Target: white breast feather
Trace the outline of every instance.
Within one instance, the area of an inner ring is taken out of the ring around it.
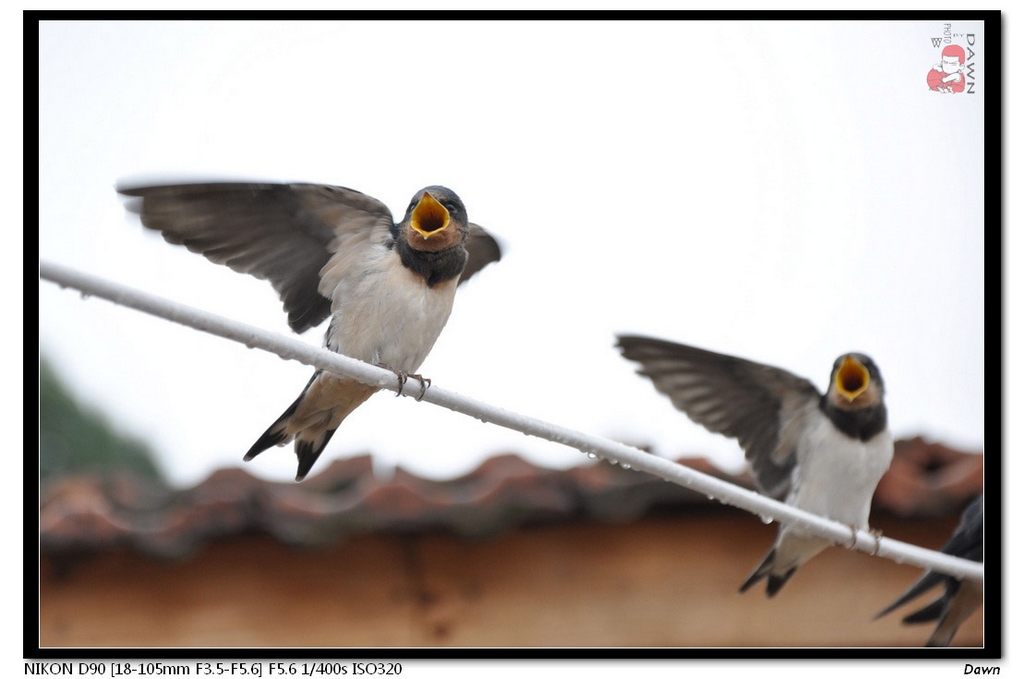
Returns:
[[[405,268],[396,253],[382,246],[374,246],[367,254],[367,261],[356,271],[348,270],[339,279],[332,292],[332,326],[324,342],[331,350],[371,363],[410,373],[418,369],[428,354],[448,319],[453,304],[457,278],[428,288],[422,278]]]
[[[837,431],[825,415],[819,412],[798,447],[797,480],[787,502],[808,511],[863,529],[867,528],[871,500],[878,482],[889,466],[893,453],[893,440],[889,431],[885,430],[866,443],[846,436]]]

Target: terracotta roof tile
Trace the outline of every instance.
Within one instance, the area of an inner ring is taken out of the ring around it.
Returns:
[[[91,551],[123,545],[164,557],[183,556],[207,540],[250,532],[264,532],[285,543],[300,545],[327,544],[353,535],[377,532],[445,530],[467,536],[488,535],[533,523],[564,520],[633,521],[654,508],[716,504],[701,494],[651,476],[602,462],[563,470],[538,467],[513,454],[491,457],[465,476],[441,481],[425,479],[398,468],[390,479],[376,478],[369,455],[334,462],[321,473],[300,484],[263,481],[238,468],[219,470],[193,488],[173,489],[123,475],[107,478],[84,476],[59,480],[45,489],[40,511],[40,545],[46,552]],[[958,451],[917,438],[898,442],[895,461],[876,493],[876,506],[903,516],[954,513],[981,490],[982,456]],[[703,458],[686,458],[681,463],[750,488],[750,475],[728,476]]]

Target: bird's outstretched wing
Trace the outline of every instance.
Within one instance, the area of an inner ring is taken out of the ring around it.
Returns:
[[[501,249],[496,239],[477,224],[469,223],[469,234],[465,246],[468,252],[468,260],[459,280],[460,285],[487,265],[500,260],[501,256]]]
[[[159,231],[168,242],[182,245],[238,272],[269,280],[283,301],[292,329],[301,332],[319,323],[330,314],[330,300],[318,292],[320,270],[341,246],[352,247],[369,244],[372,239],[386,239],[393,220],[388,208],[381,202],[365,194],[348,188],[309,184],[199,183],[158,186],[118,186],[118,192],[133,199],[127,205],[129,210],[138,213],[144,226]]]
[[[358,265],[365,249],[375,243],[386,243],[392,237],[393,217],[387,207],[375,198],[350,188],[312,184],[235,183],[199,183],[155,186],[118,186],[118,192],[129,197],[128,209],[139,214],[144,226],[161,232],[166,241],[179,244],[233,270],[269,280],[282,299],[290,327],[300,333],[320,323],[330,314],[331,300],[321,288],[321,271],[335,253],[343,255],[332,263],[332,268]],[[470,258],[461,280],[465,280],[501,256],[497,242],[481,228],[473,224],[466,245]]]
[[[657,390],[669,397],[676,408],[710,431],[737,439],[751,465],[755,480],[762,493],[782,499],[789,491],[799,433],[820,400],[821,394],[809,381],[784,370],[735,357],[653,338],[638,336],[618,336],[618,344],[625,358],[638,362],[643,368],[637,372],[652,379]]]

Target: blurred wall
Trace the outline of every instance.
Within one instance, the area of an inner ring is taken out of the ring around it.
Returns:
[[[765,598],[762,586],[741,595],[736,590],[770,546],[777,530],[728,507],[713,507],[656,514],[627,525],[582,521],[533,526],[483,539],[465,539],[446,533],[386,533],[361,536],[324,548],[297,549],[255,534],[212,542],[177,560],[159,559],[124,548],[81,557],[43,555],[40,586],[41,646],[713,646],[921,646],[929,636],[932,626],[903,626],[899,618],[917,608],[911,605],[875,622],[871,618],[919,576],[920,570],[838,547],[830,549],[801,568],[774,599]],[[929,548],[940,548],[956,525],[957,517],[922,520],[877,516],[872,523],[887,536]],[[975,646],[983,644],[981,612],[963,626],[952,645]]]

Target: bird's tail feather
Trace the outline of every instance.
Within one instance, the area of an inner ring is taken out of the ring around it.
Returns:
[[[880,612],[875,615],[875,620],[887,614],[918,596],[941,582],[944,576],[933,571],[927,571],[901,595]]]
[[[767,554],[759,565],[750,575],[744,583],[739,587],[739,592],[744,592],[752,586],[767,576],[774,562],[775,556],[775,549],[773,548]]]
[[[792,568],[781,576],[771,573],[775,563],[776,551],[774,548],[770,550],[761,563],[741,586],[739,592],[744,592],[752,586],[763,579],[767,578],[766,593],[768,597],[773,597],[796,571],[796,567]]]
[[[297,440],[296,445],[296,453],[298,457],[298,465],[296,477],[296,481],[303,480],[325,448],[327,444],[337,429],[331,429],[325,431],[312,441],[302,440]]]
[[[296,454],[298,458],[298,465],[296,481],[303,480],[321,454],[336,430],[335,428],[322,431],[312,439],[303,439],[303,433],[296,435]],[[286,433],[286,425],[295,411],[298,400],[276,420],[252,446],[243,459],[249,461],[270,447],[286,443],[291,440],[292,436]]]
[[[271,447],[287,443],[291,438],[286,432],[286,426],[291,416],[295,413],[310,387],[313,383],[320,371],[317,371],[297,398],[275,421],[250,448],[243,458],[244,461],[250,461],[258,455]]]
[[[939,619],[945,610],[945,601],[940,597],[921,609],[904,617],[902,621],[907,624],[914,624],[930,622]]]
[[[287,443],[294,439],[298,465],[296,481],[301,481],[308,473],[343,420],[357,407],[379,389],[344,378],[328,375],[319,380],[322,371],[317,371],[301,394],[251,447],[244,457],[247,462],[270,447]]]
[[[298,404],[301,397],[288,408],[261,436],[250,448],[243,458],[244,461],[250,461],[264,451],[274,446],[283,444],[288,442],[292,438],[286,433],[285,429],[287,422],[296,409]]]
[[[943,617],[940,621],[933,633],[925,644],[926,647],[945,647],[949,646],[955,634],[959,628],[959,623],[951,617]]]

